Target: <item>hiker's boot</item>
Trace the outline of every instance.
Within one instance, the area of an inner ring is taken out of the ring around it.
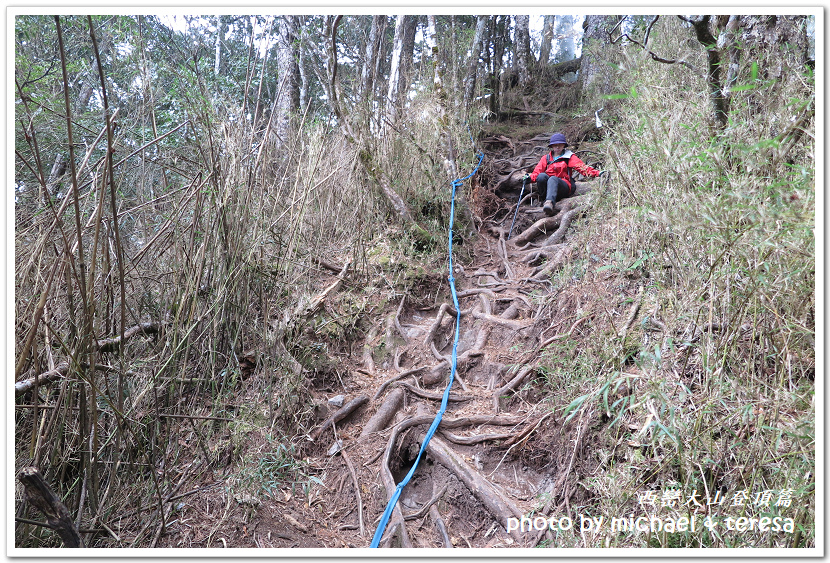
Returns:
[[[554,214],[554,205],[552,201],[551,200],[547,200],[544,202],[543,209],[546,216],[553,216]]]

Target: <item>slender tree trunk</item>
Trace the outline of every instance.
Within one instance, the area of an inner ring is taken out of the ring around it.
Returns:
[[[226,16],[218,16],[217,27],[218,27],[216,36],[215,45],[214,70],[214,75],[219,75],[222,69],[222,59],[221,54],[222,46],[224,42],[228,27],[228,22]]]
[[[403,104],[409,83],[409,74],[411,69],[417,23],[417,16],[411,16],[401,15],[397,17],[392,57],[392,66],[390,72],[388,96],[389,107],[392,120],[396,121],[399,115],[399,111]]]
[[[375,71],[383,32],[385,28],[386,20],[386,16],[373,15],[369,36],[366,45],[361,75],[360,89],[361,95],[365,102],[369,102],[373,97],[375,78]]]
[[[581,62],[579,73],[581,89],[584,94],[592,94],[595,90],[597,95],[605,95],[610,94],[610,81],[603,71],[602,50],[609,40],[608,31],[613,28],[618,20],[618,16],[608,15],[587,15],[583,25],[583,44]]]
[[[500,111],[501,79],[501,73],[507,40],[506,36],[508,28],[509,16],[494,16],[491,22],[491,31],[490,36],[492,43],[493,54],[489,71],[489,84],[491,91],[489,107],[490,112],[494,115],[498,115]]]
[[[464,105],[468,110],[475,96],[476,90],[477,74],[482,48],[482,43],[488,18],[485,16],[478,16],[475,32],[472,45],[466,80],[465,90]]]
[[[557,20],[554,26],[554,34],[557,38],[557,48],[553,58],[553,62],[564,62],[572,60],[576,57],[576,33],[574,29],[575,17],[571,15],[561,15]]]
[[[297,69],[299,84],[299,101],[298,108],[306,108],[309,98],[309,90],[310,80],[307,66],[306,51],[303,47],[298,47],[297,51]],[[295,36],[303,37],[301,33],[297,33],[297,30],[302,28],[304,24],[302,20],[303,16],[294,16],[296,26],[294,29]]]
[[[519,81],[521,88],[530,83],[530,70],[532,66],[533,57],[530,51],[529,20],[529,15],[516,15],[515,32],[514,59],[519,75]]]
[[[397,98],[399,77],[401,72],[401,61],[403,54],[403,42],[405,19],[406,15],[398,15],[396,19],[396,24],[393,42],[391,63],[388,86],[387,101],[390,114],[395,115],[396,111]]]
[[[296,48],[293,34],[291,30],[291,16],[283,16],[278,19],[277,50],[278,79],[279,87],[275,104],[274,131],[277,137],[277,143],[280,147],[289,136],[291,114],[298,109],[300,101],[299,82],[299,68],[296,62]]]
[[[543,20],[542,39],[540,50],[539,66],[546,65],[549,63],[554,33],[555,17],[554,15],[545,15]]]

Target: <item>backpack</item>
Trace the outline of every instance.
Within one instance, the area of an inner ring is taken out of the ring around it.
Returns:
[[[570,185],[570,192],[572,195],[575,191],[575,182],[572,175],[572,168],[568,165],[567,169],[568,171],[568,178]],[[546,168],[551,165],[550,152],[546,156]],[[568,158],[568,164],[572,155],[573,155],[572,151]]]

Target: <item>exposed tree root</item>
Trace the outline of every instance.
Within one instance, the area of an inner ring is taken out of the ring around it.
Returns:
[[[497,433],[472,436],[459,436],[443,430],[441,433],[448,441],[461,445],[472,445],[486,441],[507,440],[515,435],[512,433]]]
[[[546,516],[559,491],[563,489],[565,483],[571,471],[577,451],[582,444],[582,439],[587,428],[587,424],[583,425],[580,424],[574,444],[574,447],[571,454],[567,469],[562,472],[554,485],[547,503],[540,514]],[[535,547],[547,531],[543,531],[536,535],[531,544],[531,547]],[[583,414],[580,413],[579,423],[582,423]]]
[[[546,347],[554,342],[571,336],[576,328],[585,321],[593,317],[593,314],[588,314],[576,321],[570,328],[568,332],[560,334],[550,338],[541,343],[538,349],[540,351]]]
[[[547,280],[552,272],[565,264],[568,260],[571,249],[566,245],[560,249],[554,257],[554,258],[541,267],[537,267],[531,276],[531,279],[542,281],[543,280]]]
[[[446,526],[436,506],[432,505],[429,512],[441,536],[444,548],[453,548],[450,538],[447,531]]]
[[[506,246],[506,238],[502,233],[499,237],[497,246],[499,253],[506,275],[509,280],[513,280],[515,276],[511,267],[509,258]]]
[[[405,383],[399,384],[415,395],[425,399],[442,401],[443,397],[443,394],[430,392],[420,389],[412,385]],[[450,393],[448,397],[448,402],[463,402],[472,400],[476,397],[468,396],[461,396]]]
[[[505,395],[510,391],[515,389],[523,383],[533,370],[535,366],[525,365],[518,373],[515,377],[502,387],[497,390],[496,391],[493,396],[494,412],[498,413],[500,409],[500,398]]]
[[[373,416],[369,420],[365,425],[358,439],[361,440],[373,433],[385,429],[397,412],[402,407],[404,398],[404,392],[400,389],[395,389],[389,394]]]
[[[539,236],[553,232],[542,246],[546,246],[561,243],[565,233],[574,217],[587,207],[586,196],[575,196],[557,202],[554,208],[559,211],[555,216],[540,219],[511,240],[514,246],[520,248]]]
[[[383,382],[374,395],[372,400],[377,400],[383,392],[390,384],[394,382],[405,378],[415,374],[427,368],[424,366],[420,367],[414,368],[403,372]]]
[[[541,235],[545,235],[553,231],[559,226],[563,213],[571,209],[574,204],[570,198],[557,202],[555,209],[562,209],[556,215],[549,217],[544,217],[536,221],[529,227],[514,237],[511,242],[516,247],[521,246],[531,241]]]
[[[529,324],[513,320],[499,316],[485,314],[477,311],[473,311],[473,316],[476,318],[500,325],[511,329],[517,331],[528,328]]]
[[[524,251],[524,256],[521,258],[524,263],[530,266],[539,266],[543,261],[552,259],[565,245],[563,243],[558,245],[545,246],[535,249]]]
[[[443,465],[459,479],[482,503],[500,525],[504,526],[509,518],[518,518],[522,517],[522,511],[517,507],[499,490],[476,470],[467,464],[463,458],[455,452],[440,438],[433,436],[426,448],[426,453],[434,460]],[[522,536],[516,531],[510,531],[514,538],[519,542],[523,542]]]
[[[404,517],[405,521],[409,521],[419,519],[424,517],[428,513],[430,508],[445,494],[449,484],[445,484],[441,491],[433,496],[424,506],[415,513],[409,514]]]
[[[405,294],[401,299],[400,305],[399,306],[394,317],[394,323],[397,330],[407,345],[409,344],[409,339],[407,334],[404,330],[400,323],[400,315],[404,305],[406,298]]]
[[[372,327],[367,335],[363,349],[363,359],[364,369],[371,375],[375,375],[375,364],[372,353],[372,343],[377,335],[377,327]]]
[[[437,331],[440,326],[444,316],[447,312],[451,312],[453,315],[457,315],[455,308],[451,305],[445,303],[441,305],[434,321],[427,333],[424,339],[424,344],[429,345],[434,338]],[[462,310],[461,315],[463,316],[470,312]]]
[[[311,433],[311,438],[316,440],[325,429],[330,425],[337,423],[350,415],[361,406],[369,401],[368,396],[362,395],[353,399],[346,404],[323,422],[321,426]]]
[[[553,415],[554,411],[550,411],[543,416],[533,425],[528,425],[523,431],[518,434],[512,434],[508,440],[503,445],[511,447],[516,444],[526,442],[532,433],[541,426],[542,422],[552,415]]]
[[[559,244],[563,242],[566,233],[571,223],[585,208],[582,204],[562,214],[559,225],[555,232],[552,234],[544,241],[543,246],[549,246]]]
[[[494,300],[498,299],[495,292],[501,290],[493,290],[485,288],[475,288],[462,291],[457,293],[458,298],[461,299],[469,296],[481,294],[485,295]]]

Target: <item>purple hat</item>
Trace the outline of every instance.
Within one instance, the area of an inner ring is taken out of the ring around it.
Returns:
[[[551,136],[548,147],[554,144],[563,144],[567,145],[567,143],[565,135],[561,133],[556,133]]]

